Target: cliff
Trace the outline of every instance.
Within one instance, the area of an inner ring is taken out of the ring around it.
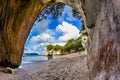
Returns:
[[[76,39],[72,39],[68,40],[64,46],[61,46],[57,44],[58,45],[53,45],[51,44],[47,45],[46,50],[47,51],[46,55],[62,55],[71,54],[72,53],[85,51],[87,47],[87,43],[88,39],[87,33],[82,33],[81,31],[81,35]]]

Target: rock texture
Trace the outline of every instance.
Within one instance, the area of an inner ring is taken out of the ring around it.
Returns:
[[[84,0],[82,1],[83,7],[83,8],[86,18],[86,24],[89,29],[89,36],[88,53],[88,58],[89,64],[88,64],[90,71],[90,80],[120,80],[120,72],[119,74],[120,68],[120,34],[120,1],[118,0]]]
[[[120,0],[44,0],[17,0],[0,0],[0,64],[4,66],[17,67],[20,65],[21,61],[21,57],[23,52],[24,44],[26,40],[34,21],[39,14],[46,6],[61,2],[65,3],[71,6],[80,12],[83,19],[85,23],[85,25],[89,35],[88,48],[88,64],[90,71],[90,80],[118,80],[120,79],[119,75],[120,69],[120,34]]]
[[[10,1],[6,0],[1,0],[0,3],[0,16],[1,14],[0,19],[0,64],[4,66],[17,67],[20,65],[21,61],[22,54],[23,52],[24,44],[28,35],[33,24],[35,20],[39,14],[43,9],[46,5],[48,5],[49,4],[44,5],[38,0],[24,0],[26,1],[20,0],[14,0]]]

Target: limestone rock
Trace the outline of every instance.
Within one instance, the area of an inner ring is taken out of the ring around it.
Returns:
[[[4,72],[7,73],[14,74],[14,70],[12,69],[13,68],[7,67]]]
[[[41,0],[39,1],[43,4],[45,4],[51,1],[52,0]]]

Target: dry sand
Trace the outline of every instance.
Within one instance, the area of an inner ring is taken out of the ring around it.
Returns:
[[[71,54],[57,58],[58,59],[52,59],[48,61],[44,62],[34,62],[36,63],[22,65],[22,68],[18,69],[14,69],[15,74],[11,74],[3,73],[4,68],[0,68],[0,80],[89,80],[88,77],[88,71],[86,63],[86,53],[84,52],[80,54],[78,53]]]

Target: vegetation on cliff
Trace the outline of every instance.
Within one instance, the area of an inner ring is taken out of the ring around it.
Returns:
[[[62,54],[71,53],[71,52],[84,51],[85,49],[82,44],[82,36],[87,35],[85,34],[84,34],[80,36],[76,39],[72,39],[68,40],[66,44],[63,46],[58,45],[54,45],[50,44],[46,46],[47,48],[47,52],[52,51],[50,50],[55,51],[61,51]]]

